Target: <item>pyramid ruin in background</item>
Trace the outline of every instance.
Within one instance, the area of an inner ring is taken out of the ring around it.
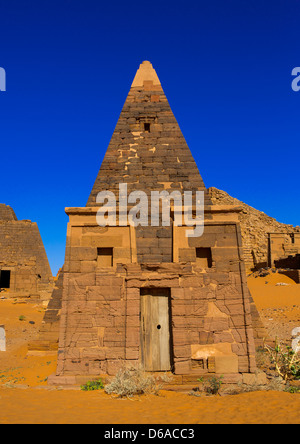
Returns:
[[[243,243],[244,259],[247,272],[251,272],[255,269],[275,266],[274,260],[282,260],[278,265],[279,268],[295,268],[294,264],[296,257],[300,252],[300,227],[282,223],[260,211],[229,195],[225,192],[216,188],[212,187],[208,189],[210,197],[214,205],[236,205],[241,206],[242,210],[239,214],[239,218]],[[300,274],[293,272],[289,273],[291,278],[299,282]],[[298,269],[300,265],[295,265]]]
[[[49,383],[73,383],[101,375],[114,375],[123,363],[142,365],[146,371],[172,371],[180,384],[206,374],[224,375],[226,382],[239,382],[256,371],[254,338],[262,337],[262,326],[247,287],[238,214],[240,207],[212,204],[195,162],[171,110],[156,73],[150,62],[143,62],[137,72],[114,132],[86,207],[66,209],[69,219],[64,269],[56,295],[62,294],[62,306],[59,318],[59,344],[57,373],[49,379]],[[101,227],[97,224],[96,215],[99,208],[95,198],[100,191],[110,190],[118,196],[120,182],[128,184],[128,194],[133,191],[143,191],[149,196],[152,191],[205,191],[205,234],[197,238],[186,238],[186,226],[155,227],[147,226],[115,226]],[[57,325],[57,310],[53,324]]]
[[[49,299],[53,286],[53,279],[52,274],[46,253],[37,224],[27,220],[22,221],[18,221],[16,216],[12,208],[4,204],[0,204],[0,287],[6,290],[6,295],[11,298],[16,297],[29,297],[37,299]]]

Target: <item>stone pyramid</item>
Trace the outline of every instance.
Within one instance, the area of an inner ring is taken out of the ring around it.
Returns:
[[[100,191],[109,190],[118,195],[118,189],[119,183],[128,183],[128,193],[135,190],[140,190],[145,192],[166,190],[170,192],[175,190],[186,191],[205,191],[205,204],[212,205],[207,193],[196,163],[186,142],[165,95],[158,77],[150,61],[144,61],[139,67],[121,113],[88,201],[87,206],[92,206],[96,204],[96,196]]]
[[[0,288],[4,288],[9,298],[23,297],[35,299],[49,299],[53,286],[53,278],[46,252],[37,224],[27,220],[18,220],[14,211],[10,206],[4,204],[0,204]]]
[[[49,340],[53,341],[59,331],[57,372],[48,381],[53,384],[73,384],[101,376],[114,375],[124,365],[141,365],[148,372],[171,371],[176,377],[177,384],[195,381],[202,375],[224,375],[224,382],[240,384],[256,372],[252,303],[247,286],[238,213],[242,208],[229,205],[212,205],[196,164],[172,112],[155,71],[150,62],[143,62],[136,74],[86,206],[65,209],[69,217],[64,268],[54,307],[61,314],[50,317],[46,332],[53,334]],[[99,226],[97,196],[100,191],[111,191],[118,199],[119,185],[125,183],[128,187],[127,192],[142,191],[149,196],[152,191],[203,191],[205,196],[204,234],[197,237],[186,236],[187,225],[179,226],[173,222],[168,226],[133,226],[128,222],[123,225]],[[259,339],[263,333],[256,330],[255,339]]]

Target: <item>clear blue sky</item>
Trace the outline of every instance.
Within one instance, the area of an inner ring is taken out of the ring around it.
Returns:
[[[30,219],[38,223],[54,275],[63,264],[67,219],[63,209],[67,206],[85,206],[137,68],[143,60],[150,60],[157,72],[170,104],[197,163],[206,185],[219,188],[284,223],[300,225],[299,192],[299,150],[300,94],[291,90],[291,70],[300,64],[300,41],[299,37],[300,5],[299,0],[212,0],[158,1],[30,0],[2,0],[0,10],[0,64],[7,72],[7,93],[0,92],[0,202],[12,205],[19,219]]]

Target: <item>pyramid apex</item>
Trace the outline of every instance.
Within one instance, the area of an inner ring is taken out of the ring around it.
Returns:
[[[154,86],[155,85],[161,85],[160,81],[157,75],[155,70],[152,65],[153,64],[149,61],[145,60],[140,65],[133,82],[131,86],[134,87],[143,87],[144,85],[144,81],[152,81]]]

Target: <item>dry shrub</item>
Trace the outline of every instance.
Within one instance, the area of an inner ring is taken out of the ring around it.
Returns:
[[[162,389],[163,385],[158,383],[158,379],[164,382],[169,382],[168,376],[156,378],[152,375],[146,374],[144,370],[139,366],[134,366],[126,367],[124,366],[118,371],[116,375],[105,387],[105,392],[108,394],[114,394],[120,397],[132,397],[136,395],[149,394],[158,394],[159,390]]]
[[[289,346],[285,346],[278,342],[276,337],[275,345],[274,349],[266,344],[265,347],[270,356],[271,361],[274,365],[277,373],[282,379],[286,383],[291,380],[300,379],[300,353],[295,351]]]

